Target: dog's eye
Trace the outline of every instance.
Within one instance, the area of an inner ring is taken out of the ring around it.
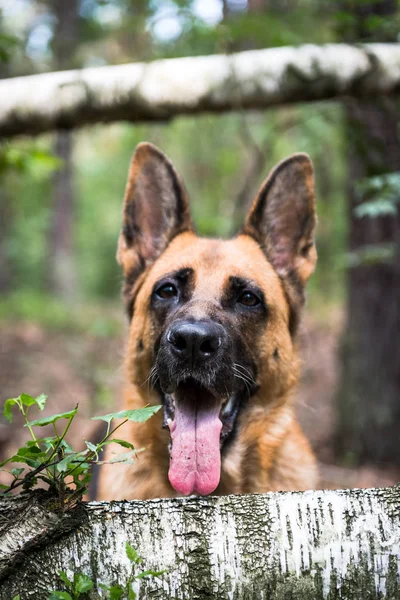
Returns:
[[[260,304],[260,301],[258,297],[253,293],[249,291],[246,291],[242,292],[238,299],[238,302],[244,306],[249,307],[254,307]]]
[[[166,283],[158,288],[156,291],[157,296],[163,299],[169,299],[173,298],[177,296],[178,292],[177,288],[174,285],[170,283]]]

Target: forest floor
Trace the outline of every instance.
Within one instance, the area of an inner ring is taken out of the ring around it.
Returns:
[[[123,319],[113,314],[112,327],[101,327],[88,333],[73,327],[53,328],[28,321],[14,320],[0,320],[0,373],[1,405],[8,398],[18,396],[22,391],[34,396],[43,392],[49,396],[46,413],[51,414],[69,410],[79,403],[79,413],[68,440],[77,449],[82,449],[84,439],[94,441],[100,437],[99,421],[90,421],[90,416],[112,412],[118,405],[118,393],[122,380],[122,364],[124,349]],[[310,440],[320,463],[321,488],[375,487],[391,485],[400,481],[400,467],[393,466],[366,465],[357,468],[351,465],[350,458],[346,460],[346,466],[336,464],[333,448],[335,425],[335,398],[339,373],[338,348],[343,321],[342,311],[334,310],[321,322],[309,316],[304,319],[300,340],[303,364],[301,380],[294,398],[296,412],[307,436]],[[27,431],[18,417],[11,425],[1,417],[0,422],[0,459],[15,451],[26,439]]]

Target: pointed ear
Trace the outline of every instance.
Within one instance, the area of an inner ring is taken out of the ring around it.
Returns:
[[[125,278],[131,286],[138,276],[161,255],[173,238],[179,233],[192,229],[192,225],[186,193],[183,183],[169,160],[158,148],[148,143],[141,143],[137,147],[131,162],[125,193],[123,209],[123,224],[118,246],[117,259],[123,269]]]
[[[251,208],[242,232],[253,237],[260,245],[266,254],[268,259],[281,277],[288,277],[299,286],[303,287],[314,270],[317,256],[314,241],[314,233],[316,224],[314,179],[312,163],[308,155],[298,153],[284,160],[275,167],[261,187]]]

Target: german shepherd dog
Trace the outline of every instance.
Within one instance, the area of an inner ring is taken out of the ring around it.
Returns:
[[[307,154],[295,154],[278,164],[260,188],[240,233],[231,240],[198,238],[193,227],[185,188],[173,165],[161,151],[149,143],[142,143],[137,148],[131,163],[124,201],[122,230],[120,234],[117,257],[124,274],[123,295],[130,321],[130,330],[125,364],[127,379],[122,408],[131,409],[161,403],[164,408],[144,424],[125,423],[118,435],[144,450],[133,465],[115,464],[102,466],[98,496],[102,499],[144,499],[195,494],[228,494],[306,489],[316,487],[316,462],[309,445],[294,417],[289,397],[298,378],[299,367],[296,340],[300,312],[304,303],[304,287],[316,264],[314,233],[316,223],[313,166]],[[115,447],[106,452],[122,452],[123,448]]]

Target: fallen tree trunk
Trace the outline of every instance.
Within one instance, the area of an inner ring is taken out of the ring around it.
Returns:
[[[135,569],[167,570],[160,577],[135,580],[134,587],[139,599],[183,599],[216,598],[221,599],[318,600],[322,599],[393,600],[400,598],[400,487],[364,490],[326,491],[221,497],[189,498],[130,502],[88,503],[75,519],[74,529],[64,526],[58,538],[54,530],[38,544],[31,543],[42,523],[42,532],[61,515],[40,516],[38,509],[30,516],[28,510],[21,519],[21,500],[1,500],[0,515],[7,514],[8,526],[0,523],[4,531],[0,539],[0,557],[7,556],[1,567],[0,600],[9,600],[19,593],[21,599],[47,600],[50,591],[66,589],[57,574],[64,570],[71,580],[74,574],[87,574],[95,584],[87,597],[102,598],[100,584],[125,584],[133,569],[125,551],[126,540],[144,559]],[[20,563],[11,560],[13,553]]]
[[[0,84],[0,136],[14,136],[20,134],[37,134],[54,129],[78,127],[96,122],[167,120],[177,115],[199,113],[207,111],[218,112],[242,109],[259,109],[282,104],[335,98],[347,95],[361,97],[395,93],[400,90],[400,44],[367,44],[360,46],[341,44],[328,44],[323,46],[309,45],[242,52],[230,55],[215,55],[161,60],[150,63],[129,64],[50,73],[3,80]]]

